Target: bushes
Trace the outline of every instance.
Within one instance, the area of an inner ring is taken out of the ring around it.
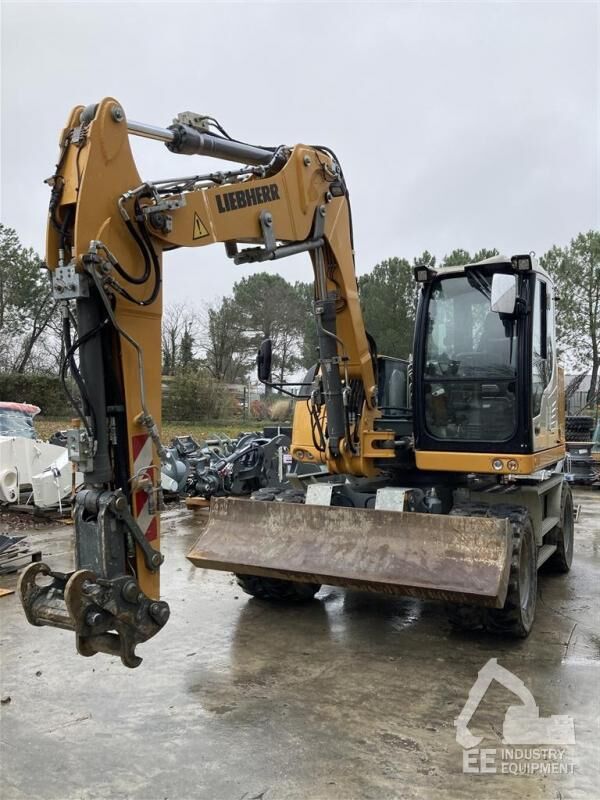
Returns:
[[[163,408],[162,415],[164,420],[184,420],[188,421],[220,419],[231,415],[231,402],[229,394],[224,386],[203,373],[190,373],[178,374],[163,384]]]
[[[162,418],[167,421],[206,421],[230,419],[241,414],[241,403],[226,387],[203,372],[187,372],[163,379],[162,392]],[[64,395],[58,376],[34,374],[0,373],[0,401],[27,402],[40,406],[43,416],[68,419],[76,415]],[[291,404],[287,399],[269,398],[269,400],[257,399],[250,403],[249,414],[252,419],[282,421],[291,419]]]
[[[290,400],[282,398],[276,398],[269,401],[256,399],[250,403],[249,413],[252,419],[261,420],[285,421],[290,419],[292,414],[292,406]]]
[[[59,377],[41,374],[3,373],[0,377],[0,401],[19,402],[26,402],[38,405],[45,416],[58,417],[68,417],[73,416],[73,412],[64,394]]]
[[[290,400],[283,398],[281,398],[274,401],[269,408],[269,416],[272,421],[285,421],[290,419],[292,409]]]
[[[268,418],[268,407],[266,403],[261,400],[256,399],[251,402],[249,408],[250,417],[255,420],[263,420]]]

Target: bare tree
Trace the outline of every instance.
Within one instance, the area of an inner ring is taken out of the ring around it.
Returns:
[[[193,363],[201,333],[200,315],[194,307],[186,303],[174,303],[166,306],[163,313],[162,324],[162,341],[163,375],[174,375],[180,367],[189,368]]]

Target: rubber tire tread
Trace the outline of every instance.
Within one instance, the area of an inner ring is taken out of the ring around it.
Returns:
[[[492,609],[485,607],[462,604],[448,604],[446,609],[447,617],[452,626],[464,631],[482,630],[491,633],[520,638],[528,636],[532,626],[524,626],[519,614],[518,587],[520,549],[524,528],[533,541],[533,557],[536,561],[537,550],[531,522],[526,507],[503,504],[490,505],[474,502],[457,505],[450,512],[450,516],[491,517],[508,519],[511,526],[513,539],[509,583],[505,605],[502,609]],[[537,592],[537,562],[536,564],[532,593],[535,604]]]
[[[244,592],[256,598],[270,602],[291,603],[299,603],[311,601],[322,586],[318,583],[298,582],[255,575],[236,573],[235,577],[238,584]],[[272,488],[266,487],[253,493],[250,497],[250,501],[303,503],[305,495],[302,491],[291,488]]]
[[[560,524],[555,527],[554,543],[557,545],[557,550],[548,560],[545,565],[549,570],[566,575],[571,569],[573,554],[572,550],[570,560],[567,556],[565,549],[563,531],[567,515],[571,515],[571,524],[574,528],[573,503],[571,487],[564,481],[561,494]]]

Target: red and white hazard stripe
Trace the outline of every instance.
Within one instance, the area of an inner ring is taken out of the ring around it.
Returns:
[[[137,523],[148,541],[154,541],[158,535],[158,522],[156,514],[151,514],[149,510],[149,494],[142,490],[135,490],[133,496],[133,510]],[[134,476],[143,477],[145,470],[147,475],[151,480],[153,470],[149,469],[152,465],[153,448],[151,436],[145,434],[140,434],[132,437],[132,445],[134,461]]]

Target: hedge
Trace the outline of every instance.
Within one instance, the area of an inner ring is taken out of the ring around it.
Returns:
[[[176,376],[163,383],[163,420],[179,420],[194,421],[215,420],[232,417],[236,410],[235,401],[224,386],[202,373],[190,373]],[[0,373],[0,401],[32,403],[39,406],[44,416],[68,419],[74,416],[73,410],[66,399],[59,378],[55,376],[36,374]]]
[[[55,376],[40,374],[0,373],[0,401],[31,403],[40,407],[41,411],[45,416],[54,417],[71,417],[73,413],[65,397],[59,378]]]
[[[213,380],[203,373],[182,373],[171,378],[163,383],[162,398],[162,416],[164,420],[177,420],[193,421],[216,420],[231,417],[235,409],[235,402],[224,385]]]

